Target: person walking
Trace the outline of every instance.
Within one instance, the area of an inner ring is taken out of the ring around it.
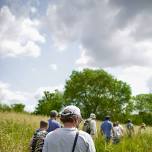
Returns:
[[[83,131],[87,132],[88,133],[94,138],[95,138],[97,132],[96,123],[96,115],[93,113],[91,113],[89,118],[86,120],[85,121],[83,127]]]
[[[106,116],[104,121],[101,125],[100,132],[101,130],[101,132],[104,136],[107,143],[110,143],[112,138],[112,129],[113,125],[111,121],[110,120],[110,116]]]
[[[139,128],[138,131],[138,133],[141,133],[145,131],[146,129],[146,124],[144,123],[142,123]]]
[[[48,121],[48,127],[47,132],[50,132],[58,128],[62,128],[61,127],[60,123],[56,120],[58,115],[58,112],[56,110],[52,110],[50,113],[50,119]]]
[[[113,144],[115,144],[119,143],[122,136],[123,135],[122,132],[121,128],[119,127],[117,122],[116,122],[113,124],[112,133]]]
[[[131,120],[129,118],[126,125],[126,130],[128,137],[132,137],[134,133],[134,126]]]
[[[78,131],[77,127],[78,128],[81,121],[82,120],[81,115],[80,109],[78,107],[70,105],[70,106],[65,107],[62,113],[61,114],[61,118],[60,118],[63,123],[64,127],[62,128],[57,129],[54,131],[49,133],[46,137],[44,143],[43,152],[83,152],[96,152],[95,148],[94,143],[90,135],[83,131]]]
[[[45,138],[48,132],[47,133],[47,129],[48,123],[44,121],[40,121],[40,128],[36,130],[36,132],[34,134],[30,143],[30,152],[42,152],[44,141]]]

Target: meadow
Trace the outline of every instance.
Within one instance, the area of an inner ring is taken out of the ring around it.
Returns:
[[[29,143],[35,129],[39,127],[39,121],[42,120],[46,120],[46,122],[48,118],[43,116],[36,116],[28,114],[21,114],[5,112],[1,113],[0,111],[0,152],[28,152],[29,150]],[[130,138],[125,135],[124,136],[120,143],[115,145],[111,144],[107,145],[104,141],[103,137],[99,133],[97,138],[95,140],[96,151],[99,152],[152,152],[152,129],[151,127],[147,127],[145,131],[140,134],[138,132],[138,126],[136,126],[136,133],[134,137]],[[100,123],[98,121],[98,127]]]

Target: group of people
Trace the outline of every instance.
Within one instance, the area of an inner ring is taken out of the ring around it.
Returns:
[[[94,141],[93,141],[97,134],[96,119],[96,115],[93,113],[91,113],[89,118],[84,121],[82,130],[78,130],[79,126],[82,121],[81,113],[79,108],[75,106],[71,105],[64,108],[60,116],[60,119],[63,125],[63,126],[57,121],[57,117],[58,115],[57,111],[54,110],[50,112],[50,118],[48,122],[42,121],[40,121],[40,128],[36,130],[31,140],[30,145],[30,151],[33,152],[87,152],[96,152],[95,148]],[[106,142],[109,143],[112,141],[114,144],[119,143],[120,139],[123,137],[124,131],[123,127],[119,124],[119,122],[112,123],[109,116],[106,116],[100,127],[100,131],[104,137]],[[133,136],[134,131],[134,127],[130,119],[127,123],[126,126],[126,131],[129,137]],[[145,125],[142,125],[141,129],[145,129]]]
[[[40,121],[40,128],[36,130],[34,134],[30,143],[30,148],[31,152],[94,152],[96,151],[92,137],[87,133],[78,129],[80,124],[82,120],[80,109],[75,106],[72,105],[65,107],[60,116],[60,119],[63,125],[62,127],[59,122],[58,123],[56,119],[57,117],[57,112],[55,111],[51,111],[50,116],[50,120],[49,118],[48,123],[44,121]]]
[[[106,142],[108,143],[112,141],[114,142],[112,143],[118,143],[120,141],[121,137],[123,137],[124,130],[122,126],[120,125],[118,121],[113,123],[110,120],[110,116],[106,116],[103,122],[100,126],[100,131],[101,133],[104,137]],[[96,137],[97,132],[96,123],[95,118],[96,120],[96,115],[92,113],[91,113],[89,118],[84,122],[83,130],[91,135],[93,139]],[[133,125],[130,121],[130,125],[128,125],[128,122],[127,125],[130,126],[131,124],[130,130],[128,126],[127,128],[128,132],[128,133],[132,134],[134,129],[133,130]]]

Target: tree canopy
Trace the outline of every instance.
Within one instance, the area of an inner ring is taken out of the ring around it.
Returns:
[[[129,86],[125,83],[116,79],[105,71],[103,70],[97,70],[85,69],[82,71],[73,71],[71,75],[69,80],[66,81],[65,89],[64,93],[65,103],[68,104],[73,104],[81,108],[82,112],[83,112],[83,116],[87,117],[91,112],[96,113],[98,117],[102,117],[108,114],[113,115],[111,116],[119,117],[119,114],[126,113],[128,109],[126,108],[128,107],[131,96],[131,90]]]
[[[152,93],[148,94],[140,94],[134,97],[135,105],[135,109],[140,112],[145,112],[143,111],[147,112],[145,111],[150,112],[152,112]]]
[[[25,105],[21,103],[15,103],[17,104],[12,104],[11,107],[12,110],[16,112],[24,112]]]
[[[63,94],[57,90],[54,90],[56,91],[52,93],[48,91],[44,91],[44,95],[41,97],[43,98],[38,101],[38,104],[36,108],[34,113],[37,114],[49,115],[51,110],[55,110],[59,111],[62,108],[63,104]]]

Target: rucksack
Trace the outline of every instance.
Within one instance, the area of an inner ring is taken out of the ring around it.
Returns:
[[[91,132],[90,121],[92,120],[88,119],[86,120],[85,121],[83,127],[83,131],[84,131],[90,134]]]
[[[47,132],[45,131],[39,131],[35,133],[33,138],[32,147],[32,152],[42,152],[43,147],[44,143],[44,140],[47,134]]]
[[[127,126],[128,131],[129,130],[133,129],[133,124],[132,123],[128,123]]]

